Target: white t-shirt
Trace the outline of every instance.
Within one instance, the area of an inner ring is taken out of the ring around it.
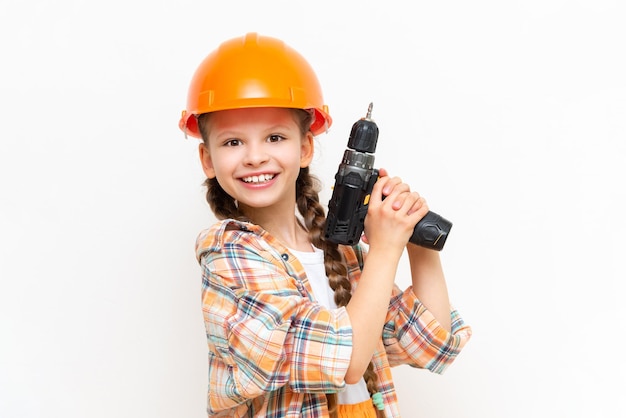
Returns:
[[[334,292],[330,287],[325,271],[323,250],[313,247],[315,252],[305,252],[289,249],[298,259],[304,267],[306,274],[316,299],[322,305],[330,309],[336,309],[337,306],[334,300]],[[338,393],[338,402],[341,404],[354,404],[369,400],[370,396],[364,379],[362,377],[361,380],[355,384],[347,384],[344,390]]]

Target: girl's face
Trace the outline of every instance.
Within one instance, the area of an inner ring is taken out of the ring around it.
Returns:
[[[261,209],[284,207],[292,210],[295,201],[296,181],[301,167],[308,167],[313,157],[313,137],[310,132],[303,136],[292,110],[280,108],[250,108],[220,111],[210,114],[207,130],[208,134],[208,144],[200,144],[199,151],[204,172],[208,178],[216,178],[223,189],[238,202],[239,206]]]

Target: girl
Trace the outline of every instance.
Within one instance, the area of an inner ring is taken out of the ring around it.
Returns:
[[[195,248],[203,273],[202,304],[209,351],[208,416],[227,417],[400,417],[390,367],[404,363],[440,374],[454,360],[472,333],[450,304],[438,252],[407,243],[417,222],[429,211],[425,200],[399,179],[382,170],[372,192],[364,232],[364,243],[352,247],[333,244],[323,239],[325,212],[318,198],[319,184],[308,170],[314,154],[314,136],[326,131],[332,122],[314,71],[300,54],[277,39],[252,33],[230,40],[208,55],[195,72],[188,94],[188,102],[179,124],[184,133],[202,139],[198,150],[206,180],[208,202],[219,222],[200,234]],[[401,254],[407,249],[413,284],[403,292],[393,283]]]

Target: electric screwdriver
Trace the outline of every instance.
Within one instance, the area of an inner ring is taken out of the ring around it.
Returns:
[[[373,103],[370,103],[365,117],[354,123],[351,130],[347,146],[335,177],[335,183],[329,204],[325,228],[325,239],[338,244],[353,245],[359,242],[364,228],[364,221],[367,213],[370,196],[374,185],[378,178],[380,172],[374,168],[375,153],[379,132],[378,126],[371,118]],[[443,248],[453,223],[430,210],[417,224],[409,241],[414,244],[439,251]]]

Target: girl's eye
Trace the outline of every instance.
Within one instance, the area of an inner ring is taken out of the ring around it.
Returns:
[[[236,146],[241,145],[241,140],[237,139],[230,139],[224,142],[224,146]]]
[[[285,137],[277,134],[273,134],[269,136],[268,139],[269,142],[278,142],[285,139]]]

